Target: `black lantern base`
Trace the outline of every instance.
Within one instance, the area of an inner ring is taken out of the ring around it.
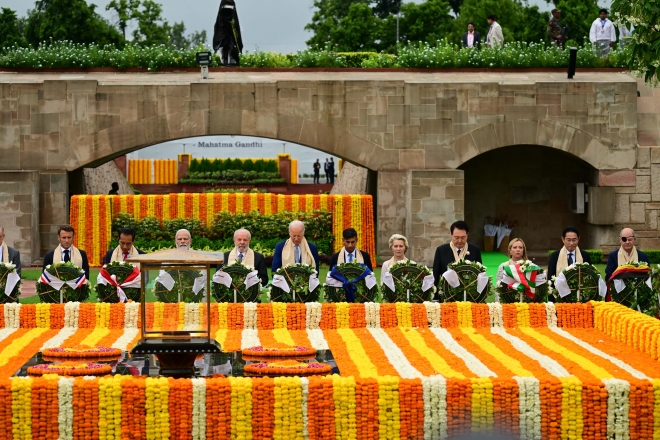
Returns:
[[[217,341],[204,338],[192,338],[187,340],[150,339],[145,341],[140,341],[131,352],[132,355],[154,354],[158,359],[160,367],[159,375],[178,378],[193,377],[195,373],[194,362],[199,354],[208,353],[221,353],[221,346]]]

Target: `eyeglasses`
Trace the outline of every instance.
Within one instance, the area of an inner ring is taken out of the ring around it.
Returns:
[[[629,241],[632,242],[634,241],[636,237],[634,236],[630,236],[632,237],[620,237],[620,240],[625,243],[625,242]]]

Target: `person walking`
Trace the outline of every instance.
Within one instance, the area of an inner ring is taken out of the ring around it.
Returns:
[[[504,45],[504,39],[501,26],[497,22],[497,15],[492,14],[487,17],[487,21],[490,27],[486,37],[485,44],[487,46],[495,48],[496,47],[500,47]]]
[[[595,47],[600,57],[604,57],[608,55],[617,39],[614,25],[607,17],[609,12],[604,8],[600,10],[599,17],[592,24],[590,31],[590,40]]]
[[[315,163],[313,165],[314,176],[314,180],[313,183],[318,184],[320,183],[320,170],[321,166],[318,158]]]
[[[569,38],[564,34],[564,28],[559,19],[562,12],[556,8],[551,11],[552,13],[552,17],[549,21],[547,28],[547,33],[551,41],[551,43],[563,49],[564,47],[564,41]]]

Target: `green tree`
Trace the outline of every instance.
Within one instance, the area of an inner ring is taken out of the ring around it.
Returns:
[[[333,44],[333,50],[340,51],[374,51],[378,48],[375,41],[375,37],[379,32],[379,28],[381,24],[381,20],[374,16],[373,10],[365,3],[356,2],[351,5],[347,15],[341,19],[338,26],[331,31],[330,36],[330,40]]]
[[[2,8],[2,12],[0,14],[0,48],[5,48],[15,46],[23,47],[27,45],[27,42],[20,27],[20,23],[14,11],[8,8]]]
[[[399,6],[404,2],[401,0],[379,0],[374,2],[373,7],[373,11],[376,16],[382,19],[387,18],[391,14],[397,14],[399,11]]]
[[[189,34],[186,38],[185,33],[186,28],[183,22],[177,23],[175,22],[170,31],[170,43],[180,49],[187,49],[197,47],[201,45],[205,45],[207,41],[207,35],[206,30]]]
[[[305,26],[305,29],[311,31],[314,35],[307,42],[308,46],[318,45],[323,47],[331,40],[333,32],[338,28],[342,19],[348,15],[351,5],[356,4],[370,5],[369,0],[314,0],[315,11],[311,22]]]
[[[444,39],[452,28],[453,20],[449,13],[451,8],[448,2],[444,0],[428,0],[422,3],[406,3],[402,5],[402,13],[403,19],[400,25],[400,35],[403,41],[422,41],[433,42]]]
[[[612,16],[615,22],[628,26],[633,22],[635,29],[627,47],[628,55],[628,66],[632,70],[640,73],[648,84],[657,86],[660,79],[660,30],[657,26],[660,21],[660,9],[654,1],[648,0],[640,2],[631,2],[627,0],[614,0],[612,4]]]
[[[170,41],[170,32],[171,28],[168,22],[162,16],[162,6],[158,3],[152,0],[142,0],[140,8],[134,9],[132,16],[137,22],[137,28],[133,32],[134,41],[142,45],[147,46],[158,44],[168,44]]]
[[[124,39],[126,39],[126,29],[129,21],[131,21],[134,17],[134,11],[138,9],[140,4],[140,0],[112,0],[106,7],[106,11],[113,10],[117,13],[118,17],[118,25],[123,35]]]
[[[108,44],[122,45],[123,41],[118,31],[95,11],[96,6],[87,4],[85,0],[37,0],[34,9],[29,11],[25,33],[28,43],[35,47],[51,38],[55,40],[67,40],[77,43],[96,43],[101,45]]]

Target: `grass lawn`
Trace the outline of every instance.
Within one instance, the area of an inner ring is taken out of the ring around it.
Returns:
[[[37,281],[41,274],[41,270],[35,269],[26,269],[22,271],[22,279]],[[20,298],[20,303],[25,304],[35,304],[40,302],[38,295],[32,297]],[[328,266],[321,266],[319,275],[319,279],[322,283],[325,282],[329,268]],[[90,285],[95,286],[99,270],[93,268],[90,272]],[[156,298],[152,291],[153,280],[147,291],[147,302],[155,302]],[[88,302],[97,302],[97,296],[93,286]],[[595,266],[604,278],[605,268],[606,264],[596,264]],[[374,271],[376,278],[380,281],[381,269],[377,267]],[[495,274],[497,267],[493,269],[489,268],[488,272],[491,277],[495,278]],[[156,271],[150,271],[150,275],[149,279],[154,280],[158,275]],[[259,299],[263,302],[267,302],[267,296],[264,292]],[[486,302],[493,302],[495,298],[494,294],[490,294]],[[272,274],[269,268],[269,278],[272,279]]]

